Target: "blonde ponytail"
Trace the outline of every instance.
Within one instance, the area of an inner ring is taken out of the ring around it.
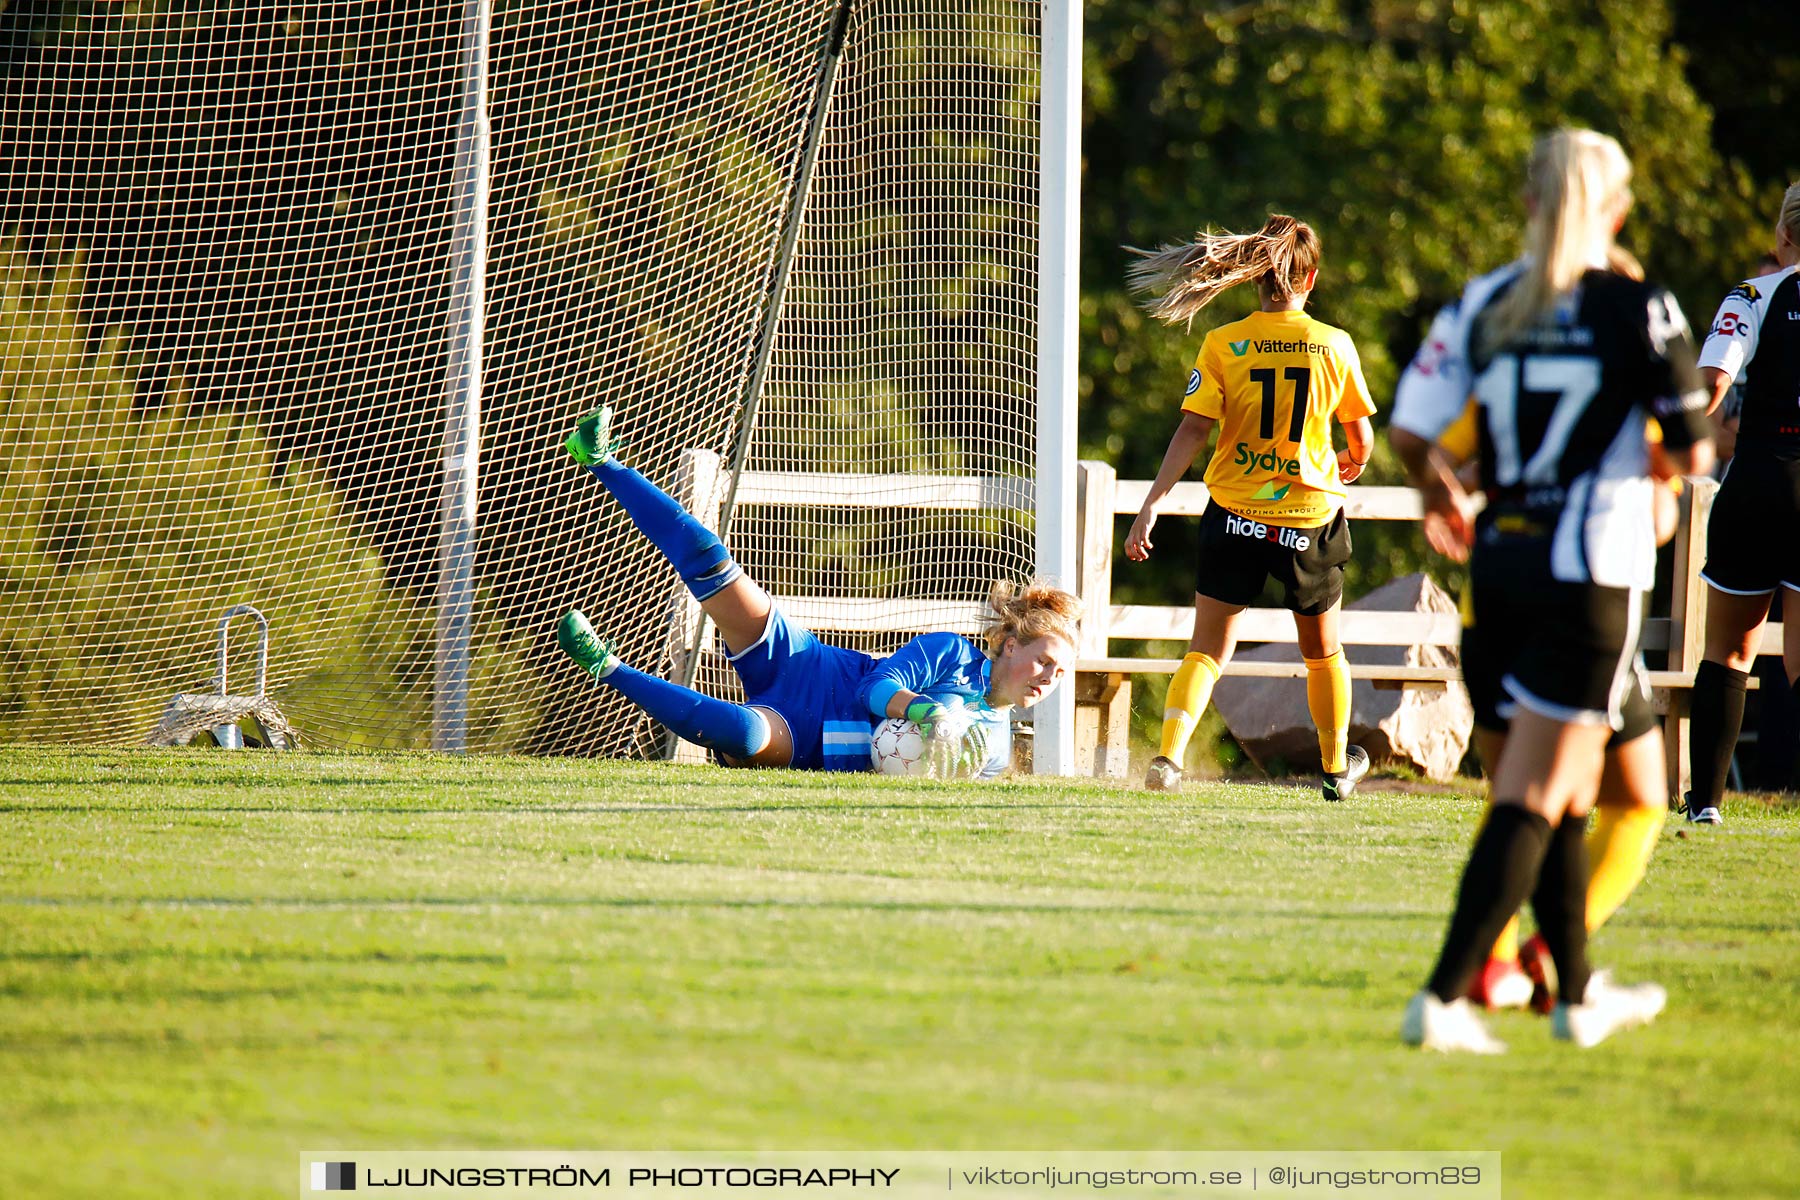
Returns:
[[[1026,643],[1050,634],[1061,636],[1072,645],[1078,644],[1077,628],[1081,615],[1081,603],[1075,595],[1042,581],[1035,581],[1022,586],[1008,580],[999,580],[990,589],[982,633],[989,658],[998,656],[1009,636]]]
[[[1256,282],[1277,299],[1286,299],[1299,292],[1320,261],[1320,243],[1312,227],[1290,216],[1275,214],[1254,234],[1203,233],[1190,243],[1165,245],[1153,252],[1126,247],[1142,259],[1127,270],[1130,288],[1153,297],[1144,306],[1151,315],[1167,323],[1190,323],[1196,314],[1221,293],[1241,283]]]
[[[1560,297],[1566,295],[1602,254],[1609,268],[1640,280],[1644,274],[1635,259],[1613,242],[1617,224],[1630,204],[1631,164],[1617,140],[1587,129],[1563,129],[1541,137],[1534,146],[1528,173],[1527,194],[1532,204],[1526,235],[1527,266],[1516,282],[1491,309],[1485,322],[1484,347],[1492,354],[1547,317]]]
[[[1800,247],[1800,181],[1789,186],[1784,195],[1778,219],[1778,226],[1786,231],[1790,240]]]

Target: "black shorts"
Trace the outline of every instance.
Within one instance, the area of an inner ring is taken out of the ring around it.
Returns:
[[[1701,577],[1720,591],[1741,595],[1769,594],[1782,585],[1800,592],[1800,460],[1787,460],[1751,450],[1734,457],[1713,503],[1707,530],[1707,559]]]
[[[1510,724],[1511,702],[1502,682],[1507,668],[1507,656],[1514,650],[1515,640],[1506,635],[1488,636],[1489,628],[1471,623],[1463,628],[1460,661],[1462,675],[1472,703],[1476,725],[1485,730],[1505,734]],[[1629,743],[1658,727],[1647,678],[1642,669],[1641,658],[1634,656],[1630,682],[1620,706],[1621,724],[1608,741],[1609,748]]]
[[[1284,606],[1296,613],[1309,616],[1324,613],[1342,600],[1343,568],[1352,550],[1347,520],[1341,510],[1329,524],[1310,528],[1291,528],[1243,517],[1212,501],[1201,516],[1196,592],[1231,606],[1249,606],[1260,596],[1269,577],[1275,578],[1284,588]]]
[[[1639,648],[1643,594],[1631,589],[1559,581],[1549,577],[1547,547],[1541,542],[1479,546],[1471,570],[1474,620],[1463,639],[1462,667],[1481,725],[1502,730],[1518,706],[1563,722],[1605,724],[1622,736],[1631,727],[1638,737],[1655,723]]]

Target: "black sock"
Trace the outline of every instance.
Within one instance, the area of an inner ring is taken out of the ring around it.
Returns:
[[[1792,791],[1796,764],[1800,757],[1800,681],[1789,682],[1781,659],[1767,657],[1759,660],[1757,673],[1761,686],[1761,718],[1758,729],[1756,787],[1771,791]]]
[[[1471,980],[1489,956],[1497,936],[1533,889],[1551,831],[1544,818],[1513,802],[1495,804],[1465,866],[1457,899],[1439,959],[1427,986],[1441,1001],[1450,1002],[1464,995]]]
[[[1586,897],[1588,882],[1588,864],[1585,846],[1586,818],[1566,817],[1549,835],[1548,844],[1531,899],[1539,930],[1556,968],[1558,1000],[1571,1004],[1582,1004],[1590,973],[1587,956]]]
[[[1690,815],[1719,804],[1728,779],[1730,766],[1743,721],[1748,674],[1706,659],[1697,668],[1690,700],[1689,744],[1691,787],[1686,806]]]
[[[1790,683],[1788,709],[1788,778],[1779,790],[1788,791],[1797,790],[1796,785],[1800,785],[1800,773],[1795,770],[1800,767],[1800,677]]]

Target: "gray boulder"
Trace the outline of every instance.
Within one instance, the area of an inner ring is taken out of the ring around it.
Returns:
[[[1472,738],[1473,713],[1468,694],[1459,680],[1445,684],[1377,687],[1377,680],[1357,679],[1353,684],[1350,740],[1367,750],[1375,764],[1402,762],[1439,782],[1453,778]],[[1282,764],[1290,771],[1313,772],[1321,768],[1317,737],[1307,706],[1305,679],[1233,678],[1229,673],[1217,683],[1211,702],[1249,757],[1265,771]],[[1413,574],[1387,584],[1345,608],[1361,611],[1457,612],[1456,600],[1424,574]],[[1364,646],[1346,646],[1346,655],[1353,666],[1457,666],[1457,649],[1451,645]],[[1265,645],[1239,651],[1233,659],[1246,662],[1301,663],[1298,647],[1290,643]]]

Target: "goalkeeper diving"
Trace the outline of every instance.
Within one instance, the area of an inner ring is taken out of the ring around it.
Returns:
[[[1046,584],[995,583],[990,591],[980,647],[955,632],[920,634],[885,659],[827,644],[785,616],[764,589],[743,572],[716,534],[638,472],[618,460],[610,407],[603,407],[580,421],[563,445],[618,501],[639,531],[667,558],[718,631],[747,697],[743,705],[720,700],[627,666],[578,610],[561,617],[556,630],[560,647],[594,679],[616,690],[680,737],[713,751],[721,764],[834,771],[869,770],[874,727],[887,718],[903,718],[917,725],[939,773],[993,779],[1012,765],[1011,710],[1030,707],[1050,693],[1074,667],[1079,603],[1074,595]]]

